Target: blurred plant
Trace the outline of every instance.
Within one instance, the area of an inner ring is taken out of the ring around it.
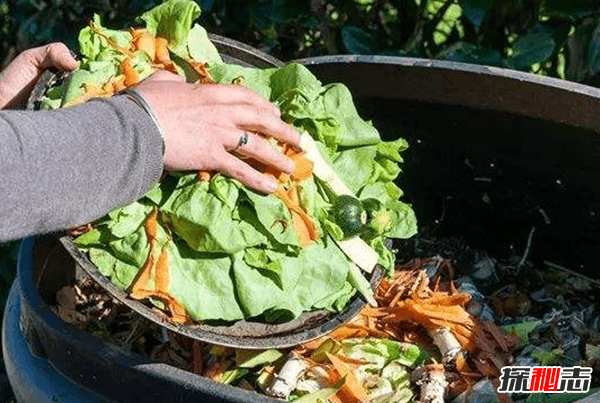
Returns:
[[[321,55],[349,53],[353,54],[390,55],[431,58],[504,67],[593,84],[600,80],[600,3],[594,0],[313,0],[306,1],[278,0],[197,0],[203,11],[201,22],[209,31],[248,43],[285,60]],[[61,40],[73,47],[77,47],[76,34],[95,13],[100,13],[106,26],[121,29],[131,25],[137,15],[156,4],[161,0],[42,0],[34,2],[23,0],[1,0],[0,5],[0,45],[8,60],[18,51],[54,40]]]

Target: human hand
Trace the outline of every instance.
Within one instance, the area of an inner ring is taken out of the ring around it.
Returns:
[[[67,47],[61,43],[53,43],[48,45],[27,50],[18,55],[0,74],[0,108],[5,109],[19,108],[24,106],[30,93],[34,86],[37,80],[46,69],[53,67],[63,71],[69,71],[73,70],[78,66],[78,62],[72,57]]]
[[[276,191],[277,183],[271,178],[264,175],[242,160],[250,158],[288,173],[293,171],[294,163],[255,133],[260,133],[299,147],[300,135],[280,119],[280,112],[276,107],[251,90],[238,86],[214,84],[188,84],[172,73],[159,71],[149,79],[142,82],[136,88],[152,108],[164,130],[165,144],[164,165],[166,170],[215,170],[237,179],[246,185],[262,192],[269,193]],[[248,134],[248,141],[245,145],[237,146],[244,133]]]

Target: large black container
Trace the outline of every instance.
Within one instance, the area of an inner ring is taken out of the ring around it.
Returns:
[[[501,252],[512,247],[521,254],[532,226],[537,229],[532,241],[531,256],[534,260],[553,262],[597,277],[593,263],[599,251],[599,192],[600,164],[597,158],[600,124],[600,91],[585,86],[498,69],[460,64],[397,58],[352,56],[309,59],[302,61],[324,81],[344,82],[352,89],[362,116],[372,120],[388,140],[403,135],[411,144],[400,183],[406,194],[405,199],[414,204],[422,227],[436,227],[441,235],[461,236],[475,247]],[[35,355],[73,385],[73,391],[86,390],[90,393],[76,401],[166,402],[191,401],[270,402],[277,401],[240,389],[216,384],[205,379],[124,351],[64,324],[47,307],[57,289],[77,276],[77,267],[54,238],[43,237],[24,242],[19,263],[19,278],[11,293],[3,333],[14,345],[21,333]],[[32,393],[26,394],[18,356],[4,346],[11,382],[19,388],[18,396],[31,399]],[[53,401],[39,386],[43,398],[35,401]],[[22,333],[15,329],[20,318]],[[68,390],[60,399],[67,402]]]
[[[399,183],[406,194],[405,199],[413,204],[422,227],[435,228],[438,235],[464,238],[470,245],[498,254],[512,253],[523,255],[531,229],[535,227],[529,258],[540,264],[550,262],[600,279],[597,262],[600,250],[600,89],[565,81],[498,68],[432,60],[375,56],[330,56],[301,60],[324,82],[342,81],[352,89],[362,117],[372,119],[387,140],[402,136],[410,142]]]

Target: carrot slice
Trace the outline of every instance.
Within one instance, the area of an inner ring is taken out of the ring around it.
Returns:
[[[201,62],[194,62],[193,61],[192,66],[197,73],[198,73],[200,77],[199,81],[203,84],[211,84],[215,83],[215,81],[212,77],[209,72],[206,64]]]
[[[164,292],[168,292],[169,285],[170,281],[169,276],[169,256],[168,251],[166,245],[162,249],[159,257],[157,261],[154,269],[154,273],[156,285],[155,286],[156,290]]]
[[[135,36],[132,42],[133,50],[140,50],[146,52],[150,58],[151,61],[154,61],[156,56],[156,42],[154,37],[148,32],[144,30],[139,35]]]
[[[107,94],[114,94],[115,90],[115,89],[114,85],[112,81],[109,81],[103,85],[102,88],[102,92],[106,93]]]
[[[168,43],[167,39],[158,36],[155,40],[155,55],[154,62],[159,63],[167,64],[171,63],[171,60],[168,47]]]
[[[157,217],[158,219],[158,211],[154,208],[146,220],[144,225],[147,236],[150,243],[151,248],[154,247],[154,244],[156,241],[158,226]]]
[[[133,66],[130,58],[125,58],[121,64],[121,71],[125,77],[124,82],[125,86],[129,87],[137,84],[140,80],[139,74]]]
[[[198,174],[198,180],[201,182],[208,182],[211,180],[212,176],[212,172],[208,171],[199,171]]]
[[[312,161],[308,160],[303,154],[293,151],[287,154],[292,160],[295,164],[295,168],[293,173],[291,174],[292,178],[298,181],[306,179],[310,177],[313,173],[313,165]]]
[[[299,237],[303,247],[307,245],[312,241],[315,241],[319,239],[318,229],[312,218],[308,214],[300,205],[297,194],[297,188],[292,188],[287,192],[280,186],[274,194],[285,203],[291,213],[295,232]],[[294,196],[290,197],[290,192]]]
[[[171,321],[175,323],[186,323],[189,319],[185,308],[168,292],[170,280],[169,277],[169,256],[166,244],[159,252],[157,249],[157,238],[158,224],[157,219],[158,213],[155,208],[150,214],[146,220],[144,226],[150,247],[148,258],[134,280],[130,288],[130,296],[135,299],[155,298],[161,300],[166,306],[171,318]],[[154,289],[151,288],[151,280],[154,280]]]
[[[130,293],[133,298],[138,298],[137,295],[140,290],[146,287],[156,260],[155,255],[155,249],[157,229],[158,225],[157,220],[158,212],[154,208],[147,218],[144,224],[144,228],[149,242],[149,253],[146,261],[138,273],[131,286],[130,287]]]
[[[345,377],[346,381],[340,392],[348,392],[355,399],[349,401],[355,402],[365,402],[369,400],[368,394],[353,372],[353,366],[343,361],[336,356],[329,353],[325,353],[341,377]],[[350,400],[342,400],[346,403]]]

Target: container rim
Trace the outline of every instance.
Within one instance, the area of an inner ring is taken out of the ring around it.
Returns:
[[[294,61],[318,70],[319,66],[328,66],[330,75],[346,79],[350,82],[361,79],[360,91],[354,91],[353,96],[402,99],[449,105],[460,105],[475,109],[508,112],[524,116],[538,118],[600,133],[600,88],[590,86],[556,78],[536,75],[529,73],[505,68],[449,61],[406,57],[371,55],[333,55],[298,59]],[[356,65],[351,71],[344,71],[344,65]],[[375,69],[377,74],[372,74]]]

